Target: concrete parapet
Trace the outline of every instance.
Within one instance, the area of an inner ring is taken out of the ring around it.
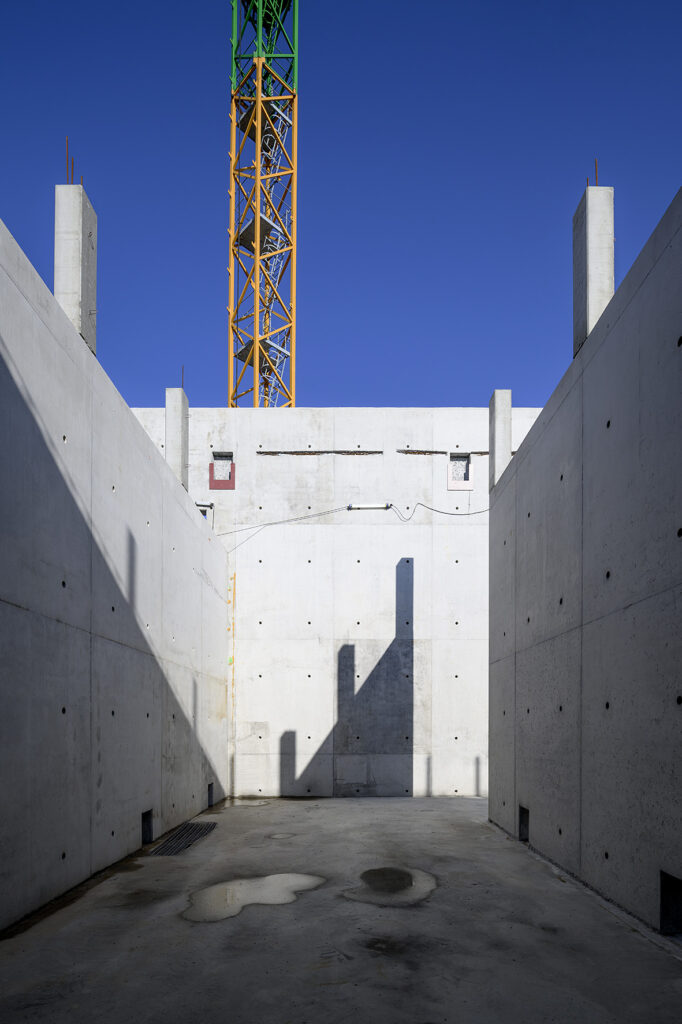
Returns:
[[[97,230],[97,216],[82,185],[56,185],[55,190],[54,292],[55,298],[94,354],[96,354]]]
[[[489,410],[489,490],[493,489],[512,458],[512,407],[511,390],[502,390],[496,389],[490,399]]]
[[[614,294],[614,191],[612,187],[595,186],[586,188],[573,219],[573,321],[574,331],[573,352],[575,356],[599,319]]]
[[[189,455],[189,430],[188,423],[189,417],[188,400],[183,388],[166,388],[165,424],[165,449],[166,461],[184,488],[188,491]]]

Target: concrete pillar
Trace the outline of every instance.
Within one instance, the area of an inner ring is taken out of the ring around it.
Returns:
[[[494,390],[489,405],[489,487],[491,491],[500,478],[504,470],[511,460],[512,454],[512,395],[511,390]]]
[[[188,415],[189,416],[188,400],[183,388],[166,388],[165,418],[165,459],[185,489],[188,491],[189,445]]]
[[[614,190],[610,187],[595,186],[586,188],[573,219],[573,296],[574,358],[590,333],[614,294]]]
[[[85,191],[81,185],[56,185],[55,192],[54,296],[95,355],[96,353],[97,229],[97,217]]]

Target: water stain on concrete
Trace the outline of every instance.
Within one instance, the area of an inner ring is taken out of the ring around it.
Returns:
[[[383,960],[391,962],[397,968],[415,975],[429,966],[451,949],[450,943],[440,939],[429,938],[420,933],[392,934],[373,935],[363,941],[362,948],[374,960]],[[408,986],[412,985],[414,981],[409,981]],[[466,949],[465,956],[471,951]],[[381,967],[377,966],[380,974]]]
[[[107,907],[116,908],[132,909],[143,906],[151,906],[161,901],[173,898],[177,893],[165,891],[148,889],[136,889],[129,892],[119,893],[115,895],[107,902]]]
[[[252,878],[238,879],[217,884],[190,895],[191,905],[181,916],[188,920],[198,922],[215,922],[239,915],[244,907],[253,904],[277,905],[295,902],[298,893],[316,888],[326,881],[324,877],[312,875],[287,873]]]
[[[411,872],[400,868],[388,867],[365,870],[360,876],[363,883],[375,892],[394,893],[403,891],[413,886],[413,876]]]
[[[139,862],[135,853],[95,874],[76,886],[0,932],[0,942],[14,937],[28,930],[38,923],[74,903],[92,889],[120,873],[137,871],[143,869],[143,864]]]
[[[394,957],[401,957],[405,955],[409,948],[407,943],[391,937],[374,937],[365,944],[366,948],[372,952],[385,956]]]
[[[436,877],[419,869],[389,866],[365,870],[360,877],[363,884],[356,888],[344,891],[343,896],[348,899],[384,907],[405,907],[414,905],[426,899],[437,886]]]
[[[333,947],[332,949],[324,950],[320,953],[319,964],[322,968],[331,966],[334,963],[344,963],[355,959],[353,955],[349,954],[342,950]]]
[[[283,832],[281,833],[276,833],[269,836],[269,838],[276,840],[282,840],[292,838],[296,835],[293,833]]]

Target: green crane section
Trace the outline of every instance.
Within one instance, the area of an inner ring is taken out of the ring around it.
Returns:
[[[249,69],[255,57],[262,57],[283,81],[296,92],[297,87],[298,15],[298,0],[233,0],[232,11],[232,58],[231,79],[233,91]]]

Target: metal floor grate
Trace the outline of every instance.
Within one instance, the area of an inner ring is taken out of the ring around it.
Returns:
[[[199,823],[186,822],[180,826],[163,842],[149,853],[151,855],[170,856],[178,854],[211,832],[216,826],[217,822]]]

